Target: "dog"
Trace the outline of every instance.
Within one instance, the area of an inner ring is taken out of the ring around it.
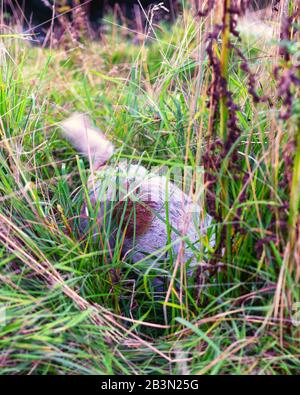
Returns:
[[[102,230],[108,223],[112,224],[108,233],[109,245],[112,250],[119,246],[125,259],[130,259],[133,264],[148,259],[152,261],[170,259],[171,253],[174,260],[184,261],[188,268],[192,268],[200,264],[200,250],[205,251],[214,243],[213,236],[207,236],[212,225],[212,218],[205,213],[201,204],[194,199],[166,177],[147,170],[143,165],[122,163],[110,164],[115,152],[114,146],[101,131],[93,127],[88,117],[82,114],[75,113],[69,118],[60,123],[63,135],[76,149],[89,158],[90,166],[90,174],[87,184],[89,193],[87,201],[83,204],[80,221],[80,228],[82,232],[87,232],[92,223],[96,223],[96,228]],[[93,230],[95,238],[98,230]]]

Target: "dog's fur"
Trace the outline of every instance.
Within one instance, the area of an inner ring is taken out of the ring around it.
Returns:
[[[120,163],[115,166],[108,166],[107,161],[113,156],[114,148],[103,133],[91,126],[89,119],[81,114],[75,114],[60,124],[66,138],[82,153],[89,157],[91,168],[91,173],[88,183],[90,194],[90,202],[93,208],[97,207],[97,223],[102,226],[109,212],[111,212],[115,226],[110,239],[112,249],[115,244],[116,232],[121,228],[121,237],[123,237],[122,252],[125,256],[130,255],[132,262],[138,262],[150,255],[165,259],[168,254],[165,247],[171,241],[173,257],[178,256],[179,251],[184,251],[182,258],[192,266],[197,265],[195,251],[199,250],[207,228],[211,222],[211,217],[204,215],[201,206],[174,184],[165,177],[149,172],[141,165],[126,164]],[[88,209],[88,204],[84,204],[82,213],[85,218],[81,223],[83,230],[89,223],[92,216]],[[113,187],[118,184],[118,194]]]

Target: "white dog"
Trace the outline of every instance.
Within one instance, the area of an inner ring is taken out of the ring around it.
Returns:
[[[101,227],[110,220],[114,225],[109,237],[111,248],[115,247],[116,239],[122,240],[121,244],[122,252],[126,257],[130,256],[134,263],[151,257],[152,261],[167,258],[171,249],[173,259],[178,257],[179,251],[182,260],[190,267],[199,264],[200,248],[205,251],[207,246],[212,244],[212,239],[208,240],[206,232],[211,223],[211,217],[204,214],[202,207],[167,178],[148,171],[142,165],[137,165],[120,163],[114,166],[107,164],[108,160],[114,155],[114,148],[110,141],[98,130],[91,126],[89,119],[83,114],[75,114],[61,123],[65,137],[82,153],[90,158],[91,173],[88,183],[90,202],[84,204],[83,213],[84,219],[81,223],[81,227],[86,228],[96,215],[96,223]]]

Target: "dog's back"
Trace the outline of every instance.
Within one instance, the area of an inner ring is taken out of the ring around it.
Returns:
[[[88,185],[90,192],[90,202],[86,203],[82,211],[84,215],[83,224],[88,232],[88,225],[96,220],[98,233],[102,225],[109,222],[106,219],[108,215],[112,216],[115,227],[110,234],[110,245],[114,248],[115,235],[120,234],[122,240],[122,251],[124,255],[130,253],[132,262],[137,262],[149,255],[152,260],[157,256],[163,259],[169,256],[170,248],[177,256],[181,248],[183,239],[185,246],[183,256],[184,260],[196,265],[198,260],[195,254],[200,248],[211,222],[211,217],[205,214],[200,204],[193,202],[193,199],[165,177],[147,171],[143,166],[130,164],[127,166],[120,163],[114,166],[104,166],[113,153],[114,149],[103,133],[92,127],[90,122],[86,116],[79,114],[75,114],[61,124],[66,137],[78,150],[89,157],[91,163],[96,171],[92,171],[93,184]],[[91,213],[88,207],[92,208]]]

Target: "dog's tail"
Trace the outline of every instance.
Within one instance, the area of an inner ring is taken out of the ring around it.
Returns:
[[[75,113],[74,114],[62,122],[60,124],[63,130],[65,136],[73,145],[80,152],[88,157],[95,168],[106,163],[109,158],[113,155],[114,147],[101,131],[93,127],[89,119],[85,114]]]

